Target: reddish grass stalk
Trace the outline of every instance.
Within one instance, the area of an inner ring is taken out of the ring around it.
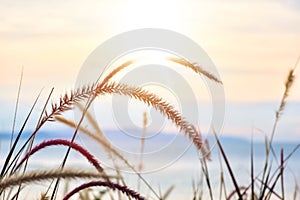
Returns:
[[[98,181],[92,181],[81,185],[74,189],[66,195],[63,199],[63,200],[67,200],[75,194],[84,189],[96,186],[102,186],[107,187],[113,190],[117,190],[120,191],[125,194],[129,197],[139,200],[144,200],[146,199],[136,192],[130,189],[125,186],[122,186],[118,184],[110,182]]]
[[[80,153],[85,157],[86,157],[89,162],[100,172],[103,172],[103,168],[100,166],[99,162],[95,159],[93,155],[91,154],[85,149],[78,144],[70,142],[70,141],[62,139],[57,139],[53,140],[45,141],[36,146],[24,156],[20,162],[16,167],[15,170],[16,170],[32,155],[38,151],[49,146],[54,146],[59,145],[68,146],[73,149],[74,149]]]

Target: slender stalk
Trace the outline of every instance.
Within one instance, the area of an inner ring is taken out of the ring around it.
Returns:
[[[18,89],[17,97],[15,106],[15,110],[14,114],[13,123],[11,135],[10,144],[10,150],[12,147],[13,139],[14,135],[15,127],[17,115],[19,102],[21,89],[23,77],[23,73],[24,67],[22,67],[20,79]]]
[[[254,192],[254,160],[253,156],[254,158],[253,151],[253,134],[252,132],[251,139],[251,200],[254,200],[255,193]]]
[[[18,185],[21,183],[26,184],[35,182],[41,182],[47,180],[51,180],[59,177],[64,179],[69,178],[69,179],[88,178],[106,178],[107,176],[106,174],[102,174],[98,172],[91,172],[79,170],[54,170],[38,171],[37,170],[30,172],[25,173],[27,174],[18,175],[14,175],[7,178],[1,180],[0,183],[0,192],[2,192],[8,188]],[[111,178],[115,178],[115,176],[108,176]]]
[[[141,172],[143,168],[143,157],[145,145],[145,139],[146,131],[146,127],[148,122],[147,118],[147,114],[145,111],[143,114],[143,130],[141,138],[141,142],[140,157],[138,169],[139,172]],[[140,179],[138,178],[137,186],[137,190],[140,191]]]
[[[207,164],[206,159],[204,158],[202,159],[201,160],[201,164],[202,170],[205,176],[207,185],[208,187],[210,198],[212,200],[213,200],[213,194],[211,185],[209,175]]]
[[[283,151],[285,150],[281,149],[281,157],[280,155],[281,160],[280,167],[281,171],[280,169],[281,179],[281,184],[282,198],[283,200],[285,199],[284,184],[284,156]]]

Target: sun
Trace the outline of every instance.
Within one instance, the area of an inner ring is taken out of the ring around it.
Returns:
[[[156,0],[150,1],[131,0],[127,1],[124,1],[123,10],[121,14],[121,18],[120,18],[122,26],[126,29],[147,28],[151,27],[152,28],[161,28],[177,30],[179,29],[182,20],[180,16],[180,10],[182,6],[180,2],[176,1],[168,0],[160,1]]]

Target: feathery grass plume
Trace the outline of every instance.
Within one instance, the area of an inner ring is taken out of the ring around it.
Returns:
[[[120,185],[115,183],[110,182],[96,181],[90,181],[92,182],[85,183],[74,189],[63,198],[63,200],[67,200],[75,194],[84,189],[96,186],[102,186],[107,187],[113,190],[117,190],[120,191],[125,194],[130,198],[131,198],[139,200],[145,200],[145,198],[141,196],[141,195],[125,186]]]
[[[201,68],[201,67],[196,64],[191,63],[183,58],[170,57],[165,59],[176,63],[186,67],[192,69],[195,73],[202,74],[208,78],[218,83],[222,84],[222,81],[209,72]],[[121,65],[115,69],[109,74],[108,74],[100,84],[100,88],[101,87],[109,82],[109,80],[119,72],[130,65],[136,61],[132,60],[129,60]]]
[[[68,146],[82,154],[99,172],[103,172],[103,168],[100,166],[99,162],[95,159],[93,155],[88,152],[88,151],[78,144],[76,143],[71,143],[70,141],[62,139],[54,139],[56,140],[51,140],[45,141],[37,145],[29,152],[24,156],[16,167],[15,170],[17,170],[23,163],[29,157],[34,154],[40,150],[50,146],[55,146],[59,145]]]
[[[132,60],[130,60],[126,62],[121,65],[108,74],[100,84],[99,87],[101,87],[109,82],[110,79],[114,76],[120,71],[127,67],[133,63],[135,62]]]
[[[43,125],[46,121],[53,121],[55,116],[59,115],[64,112],[72,109],[74,104],[75,103],[88,98],[94,94],[95,89],[96,85],[94,84],[93,84],[89,86],[84,86],[81,88],[76,89],[78,90],[71,91],[71,93],[70,94],[66,93],[65,95],[60,98],[59,103],[53,103],[51,113],[50,111],[49,115],[47,111],[45,111],[45,114],[41,121],[39,126]]]
[[[202,74],[208,78],[218,83],[222,84],[222,81],[220,80],[215,76],[209,72],[203,69],[199,66],[196,64],[194,64],[186,60],[187,59],[172,57],[168,57],[170,58],[166,58],[169,60],[176,63],[187,67],[191,69],[195,72],[199,74]]]
[[[19,183],[25,184],[42,182],[48,180],[53,180],[54,178],[71,179],[81,179],[98,178],[102,178],[106,179],[107,177],[110,178],[116,178],[116,176],[107,175],[102,173],[97,172],[93,172],[78,170],[64,170],[58,169],[60,170],[49,170],[39,171],[37,170],[33,171],[24,173],[26,174],[18,175],[13,175],[4,179],[3,178],[0,182],[0,193],[8,188],[21,184]]]
[[[287,78],[285,82],[285,90],[280,104],[279,108],[276,112],[276,118],[280,118],[280,117],[282,113],[285,108],[286,104],[286,100],[289,94],[291,88],[293,84],[295,79],[294,70],[295,69],[291,69],[288,74]]]
[[[296,62],[294,67],[289,71],[287,78],[285,82],[285,90],[282,97],[279,108],[278,109],[275,114],[275,120],[273,126],[273,128],[271,134],[270,143],[270,147],[274,155],[274,151],[271,144],[272,144],[273,139],[277,125],[278,122],[285,108],[287,100],[287,98],[289,95],[290,90],[295,80],[295,77],[294,72],[296,69],[300,61],[300,56],[299,56]]]
[[[188,136],[197,148],[199,151],[202,146],[202,139],[200,134],[194,126],[183,118],[179,112],[171,105],[155,94],[149,92],[139,87],[131,87],[125,84],[119,83],[111,83],[103,85],[102,87],[96,89],[96,95],[113,94],[118,94],[128,96],[143,102],[150,106],[150,105],[159,111],[176,125],[179,129],[181,131]]]

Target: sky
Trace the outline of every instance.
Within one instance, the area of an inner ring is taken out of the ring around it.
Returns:
[[[223,82],[226,98],[226,114],[223,131],[227,133],[246,133],[254,127],[268,132],[272,124],[274,112],[277,107],[283,92],[285,78],[288,72],[294,65],[300,53],[300,3],[296,0],[283,1],[277,0],[269,0],[239,1],[235,0],[221,1],[216,0],[208,1],[189,0],[185,1],[166,0],[162,1],[119,0],[59,1],[38,1],[34,0],[24,1],[19,0],[15,1],[1,0],[0,8],[0,104],[1,122],[0,131],[9,130],[11,127],[16,96],[21,72],[23,67],[23,79],[20,108],[20,122],[24,118],[25,114],[42,88],[42,96],[47,96],[51,88],[55,86],[54,98],[73,88],[79,71],[82,64],[91,52],[99,45],[113,36],[123,32],[141,28],[161,28],[175,31],[184,35],[196,42],[205,50],[216,66]],[[286,112],[287,123],[283,131],[287,130],[296,137],[300,138],[300,130],[297,125],[300,121],[300,81],[296,80],[289,97],[292,106]],[[298,66],[295,74],[299,76],[300,70]]]

